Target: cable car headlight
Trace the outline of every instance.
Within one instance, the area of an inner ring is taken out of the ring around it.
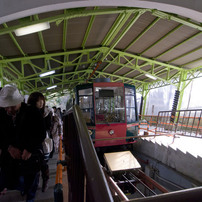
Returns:
[[[114,129],[113,131],[112,129],[107,132],[111,135],[115,134],[114,133]]]

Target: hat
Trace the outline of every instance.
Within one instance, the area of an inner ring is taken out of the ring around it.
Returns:
[[[0,91],[0,107],[6,107],[15,106],[19,104],[23,101],[24,97],[20,94],[19,90],[13,85],[7,85],[3,87]]]

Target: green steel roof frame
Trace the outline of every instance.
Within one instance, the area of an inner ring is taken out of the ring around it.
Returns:
[[[56,75],[46,76],[53,82],[53,79],[61,81],[57,84],[63,86],[60,90],[64,91],[64,84],[84,83],[86,75],[90,76],[93,71],[92,69],[92,65],[100,61],[106,64],[102,71],[96,71],[94,77],[97,78],[101,76],[106,77],[111,77],[112,81],[123,81],[135,85],[141,90],[148,82],[147,80],[138,80],[137,78],[147,73],[155,76],[158,80],[149,84],[148,88],[152,89],[153,88],[171,84],[177,86],[180,76],[186,72],[190,79],[198,77],[202,67],[201,65],[190,70],[183,69],[184,66],[202,59],[200,58],[189,62],[180,66],[177,66],[170,64],[174,61],[201,49],[202,47],[199,47],[193,50],[175,58],[170,61],[164,62],[158,61],[159,57],[192,39],[200,35],[202,30],[202,25],[177,16],[152,9],[122,8],[112,8],[100,9],[96,7],[92,10],[86,10],[83,8],[64,10],[64,14],[43,19],[39,19],[37,14],[34,17],[34,21],[28,22],[24,22],[16,26],[8,27],[6,23],[3,24],[4,28],[0,30],[0,35],[9,34],[9,35],[23,57],[15,58],[5,58],[1,55],[0,64],[0,69],[1,81],[3,84],[10,83],[15,83],[22,88],[21,90],[31,92],[45,89],[54,84],[51,82],[49,83],[42,82],[39,76],[42,72],[49,70],[49,60],[53,60],[58,63],[58,67],[53,69],[58,70],[62,69],[63,73]],[[25,54],[12,33],[15,29],[29,25],[30,25],[49,21],[47,22],[59,24],[63,22],[63,39],[62,48],[64,52],[56,53],[48,53],[45,46],[42,33],[40,31],[38,35],[42,50],[44,54],[32,56],[29,56]],[[136,55],[126,52],[131,46],[159,21],[159,19],[166,19],[175,21],[181,23],[164,36],[142,52],[140,55]],[[144,53],[174,32],[179,29],[183,24],[198,30],[198,32],[189,38],[160,54],[152,60],[142,56]],[[102,46],[97,48],[85,49],[85,44],[91,31],[94,20],[99,15],[106,15],[109,14],[119,14],[116,20],[104,39],[101,44]],[[83,39],[81,50],[67,51],[66,42],[66,37],[68,25],[68,20],[72,18],[84,17],[85,16],[91,16],[89,24]],[[147,11],[158,17],[122,51],[115,49],[115,47],[122,38],[141,15]],[[29,76],[25,76],[24,69],[27,64],[31,66],[35,73]],[[44,59],[44,69],[32,63],[32,60],[39,59]],[[119,68],[112,73],[106,71],[110,64],[117,65]],[[131,71],[123,75],[115,74],[123,68],[127,68]],[[64,73],[64,67],[75,66],[74,71]],[[89,68],[83,71],[78,71],[79,65],[89,65]],[[21,72],[16,68],[13,63],[14,62],[21,61]],[[117,38],[117,35],[131,16],[133,17]],[[69,60],[69,56],[74,54],[80,54],[77,58],[72,61]],[[139,72],[137,76],[131,78],[126,76],[135,71]],[[151,71],[146,71],[141,68],[147,65],[151,66]],[[58,61],[55,57],[64,55],[64,61]],[[87,56],[86,62],[80,62],[83,55]],[[97,52],[96,56],[91,57],[89,53]],[[65,75],[70,75],[69,79],[64,81]],[[43,87],[38,88],[37,84],[39,81]],[[125,64],[121,63],[120,60],[124,58]],[[141,65],[138,65],[138,61],[145,62]],[[159,77],[166,73],[166,77]],[[81,79],[75,79],[75,76],[79,77]],[[116,54],[115,58],[111,53]],[[62,79],[57,78],[62,75]],[[112,40],[116,37],[115,41]],[[198,75],[196,77],[192,75]]]

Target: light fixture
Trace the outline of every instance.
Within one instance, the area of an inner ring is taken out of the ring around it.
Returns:
[[[145,74],[145,76],[154,80],[158,79],[157,78],[149,74]]]
[[[57,87],[57,85],[53,85],[55,86],[48,87],[47,90],[49,90]]]
[[[45,30],[50,28],[50,26],[49,22],[43,22],[45,23],[40,23],[24,27],[16,29],[17,30],[14,30],[16,36],[21,36],[37,32]]]
[[[48,76],[46,75],[51,75],[55,73],[55,70],[51,70],[53,71],[46,72],[39,75],[41,77]]]

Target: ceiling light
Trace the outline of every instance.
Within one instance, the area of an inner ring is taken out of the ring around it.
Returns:
[[[37,24],[24,27],[14,30],[16,36],[21,36],[37,32],[45,30],[50,28],[50,26],[49,22],[45,22],[43,23],[39,23]]]
[[[145,74],[145,76],[154,80],[158,79],[157,78],[149,74]]]
[[[53,71],[46,72],[39,75],[41,77],[42,77],[56,73],[55,72],[55,70],[51,70]]]
[[[55,86],[48,87],[47,90],[49,90],[57,87],[57,85],[53,85]]]

